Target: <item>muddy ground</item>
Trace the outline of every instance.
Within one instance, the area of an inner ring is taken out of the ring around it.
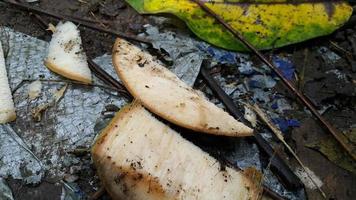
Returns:
[[[308,96],[316,107],[320,109],[324,107],[323,117],[330,121],[335,127],[346,133],[355,128],[356,120],[356,93],[355,89],[356,83],[356,27],[352,25],[347,28],[341,29],[329,36],[316,39],[296,45],[289,46],[273,52],[277,54],[289,53],[293,55],[293,60],[300,80],[294,83]],[[309,115],[297,100],[279,83],[276,90],[295,102],[296,110],[288,114],[300,120],[301,124],[299,128],[295,128],[287,133],[287,139],[307,166],[319,176],[324,182],[323,188],[332,198],[341,200],[352,199],[356,196],[356,175],[338,166],[331,162],[315,148],[308,148],[307,145],[317,141],[332,140],[330,134],[323,129],[318,122]],[[148,16],[140,16],[122,0],[104,0],[82,1],[64,0],[60,1],[52,0],[41,0],[32,4],[49,11],[85,18],[98,25],[103,25],[124,33],[135,35],[142,31],[142,24],[153,23]],[[0,3],[0,25],[11,27],[18,31],[46,40],[51,39],[30,14]],[[41,184],[33,186],[23,185],[20,180],[8,180],[16,200],[43,199],[59,199],[61,192],[61,185],[53,184],[51,180],[45,180]],[[115,36],[91,30],[81,27],[82,35],[87,53],[91,58],[111,51]],[[343,58],[335,63],[327,63],[322,58],[322,52],[312,51],[318,46],[326,46]],[[79,171],[79,177],[78,184],[88,195],[95,192],[92,187],[87,187],[88,177],[94,177],[95,170]],[[324,73],[334,69],[340,71],[347,81],[340,81],[335,74]],[[309,199],[321,199],[318,193],[307,189]],[[233,68],[226,69],[222,67],[220,73],[229,74],[236,74],[237,70]],[[283,153],[292,166],[296,164],[288,153]],[[90,160],[90,154],[79,157],[84,160]],[[46,20],[56,23],[55,19],[45,18]],[[109,199],[105,194],[101,199]],[[270,51],[265,53],[269,55]]]

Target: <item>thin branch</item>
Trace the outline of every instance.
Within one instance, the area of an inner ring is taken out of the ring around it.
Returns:
[[[23,10],[34,13],[48,16],[53,17],[60,20],[68,20],[76,23],[91,29],[110,34],[119,37],[129,40],[148,44],[152,43],[148,40],[144,38],[138,37],[132,35],[128,35],[120,32],[114,31],[110,29],[100,27],[91,23],[89,23],[85,20],[79,20],[78,18],[60,14],[44,10],[40,8],[23,3],[19,3],[12,0],[3,0],[3,2],[20,9]]]
[[[66,83],[74,85],[79,85],[91,87],[96,87],[110,90],[115,91],[117,91],[117,88],[109,86],[102,85],[96,84],[91,84],[83,83],[78,81],[70,80],[66,80],[48,79],[23,79],[22,81],[26,82],[30,82],[37,81],[37,80],[42,82],[59,83]]]
[[[275,126],[271,121],[264,113],[260,107],[256,104],[255,104],[252,106],[247,104],[245,105],[252,109],[253,109],[261,119],[272,131],[275,135],[283,144],[293,156],[297,161],[300,166],[301,166],[312,182],[317,188],[325,200],[326,199],[327,199],[325,192],[324,192],[312,177],[308,171],[303,163],[294,151],[285,140],[283,134],[278,127]]]
[[[18,135],[9,124],[4,124],[6,125],[1,125],[6,129],[6,133],[9,134],[12,139],[16,141],[16,143],[22,147],[24,149],[36,160],[41,167],[42,169],[43,167],[43,165],[41,161],[30,149],[27,144],[23,141],[21,137],[18,136]]]
[[[115,79],[98,65],[93,61],[90,59],[88,59],[89,66],[92,71],[102,77],[100,78],[117,89],[117,91],[124,95],[126,99],[132,100],[132,96],[130,94],[122,84]]]
[[[317,110],[295,86],[291,82],[287,80],[276,66],[270,62],[269,62],[267,58],[249,42],[238,32],[234,29],[218,15],[204,4],[201,0],[191,0],[200,6],[199,7],[216,20],[232,34],[237,39],[249,49],[264,63],[276,73],[277,75],[292,93],[297,96],[299,100],[303,102],[303,103],[312,113],[324,126],[334,137],[355,161],[356,159],[356,150],[352,144],[346,140],[344,136],[340,134],[338,130],[334,128],[331,124],[322,117]]]
[[[278,176],[282,178],[283,182],[286,183],[289,188],[298,188],[302,185],[299,179],[282,159],[277,155],[275,155],[274,150],[269,144],[262,136],[258,134],[254,134],[255,140],[261,149],[270,157],[271,161],[271,165],[273,166],[274,172],[278,174]],[[226,94],[209,73],[205,66],[202,66],[200,72],[203,78],[206,82],[211,90],[212,90],[225,106],[228,112],[234,117],[239,120],[243,122],[245,121],[232,99]],[[203,65],[206,64],[205,60]]]
[[[99,23],[102,27],[107,29],[109,27],[106,25],[98,19],[96,15],[91,11],[90,12],[91,16],[95,19],[96,23]]]

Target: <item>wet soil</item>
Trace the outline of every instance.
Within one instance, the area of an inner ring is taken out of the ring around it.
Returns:
[[[299,81],[295,82],[317,108],[327,107],[323,113],[324,117],[330,121],[334,126],[342,131],[349,131],[356,123],[356,27],[352,26],[346,29],[341,29],[329,36],[316,39],[296,45],[286,47],[273,52],[277,54],[289,53],[293,55],[293,63],[295,64]],[[296,111],[289,114],[301,120],[301,126],[288,133],[288,143],[293,144],[296,151],[305,164],[323,180],[324,184],[323,188],[334,199],[353,199],[356,195],[356,176],[350,172],[339,167],[330,161],[322,154],[305,146],[306,144],[320,140],[326,137],[331,137],[329,133],[323,129],[321,125],[307,113],[298,101],[280,84],[277,87],[277,91],[285,95],[295,102]],[[84,18],[97,25],[110,28],[128,34],[136,34],[140,32],[144,24],[151,22],[149,18],[138,14],[122,0],[103,0],[82,1],[64,0],[60,1],[52,0],[42,0],[31,4],[53,12]],[[48,35],[29,13],[16,9],[0,2],[0,25],[11,27],[18,31],[46,40],[51,39]],[[16,200],[41,199],[60,199],[61,185],[52,184],[50,180],[43,181],[40,185],[32,186],[24,185],[21,181],[8,179]],[[110,53],[115,37],[111,35],[81,27],[81,32],[85,48],[90,57],[100,56],[104,53]],[[78,184],[85,193],[91,194],[96,191],[88,183],[87,177],[95,177],[95,170],[79,171]],[[316,46],[326,46],[343,58],[335,63],[328,63],[323,60],[322,53],[315,51]],[[320,195],[315,191],[307,190],[309,199],[321,199]],[[338,70],[347,81],[341,81],[335,74],[325,73],[331,70]],[[291,165],[296,165],[290,155],[285,154]],[[45,17],[47,21],[55,24],[57,20]],[[90,160],[89,154],[80,158],[86,160]],[[237,72],[225,70],[225,74]],[[105,195],[102,199],[108,199]]]

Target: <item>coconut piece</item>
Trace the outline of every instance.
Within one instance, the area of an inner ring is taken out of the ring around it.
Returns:
[[[214,104],[210,102],[200,93],[190,87],[182,81],[173,73],[153,59],[151,55],[126,41],[122,39],[117,39],[114,46],[113,53],[113,62],[116,70],[120,78],[130,93],[144,105],[148,109],[152,112],[169,121],[180,126],[197,131],[218,135],[235,136],[248,136],[252,135],[253,130],[236,120],[230,115]]]
[[[39,96],[40,96],[41,91],[42,87],[42,84],[40,80],[37,80],[35,81],[30,84],[29,83],[28,90],[28,96],[30,100],[33,100]]]
[[[91,83],[92,79],[91,76],[91,72],[88,66],[87,59],[82,47],[82,42],[79,31],[76,25],[71,22],[66,22],[64,23],[60,22],[55,28],[50,30],[54,31],[49,46],[48,55],[44,63],[50,70],[63,76],[67,78],[71,79],[85,83]]]
[[[6,123],[12,121],[16,119],[16,116],[14,104],[11,91],[8,80],[5,62],[3,50],[1,40],[0,43],[0,106],[0,124]]]
[[[132,200],[151,199],[236,199],[242,200],[247,199],[258,199],[260,189],[253,180],[241,171],[237,171],[229,167],[221,168],[218,161],[184,138],[179,134],[157,119],[136,101],[120,110],[111,122],[102,132],[96,141],[92,149],[92,155],[94,163],[97,168],[97,172],[103,183],[106,189],[113,199],[128,199]]]

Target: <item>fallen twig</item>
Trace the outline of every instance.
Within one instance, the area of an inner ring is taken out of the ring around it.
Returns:
[[[150,41],[144,38],[134,36],[125,34],[120,32],[114,31],[110,29],[100,27],[91,23],[86,22],[86,20],[79,20],[78,18],[60,14],[44,10],[40,8],[25,4],[26,3],[20,3],[10,0],[4,0],[2,1],[20,9],[34,13],[48,16],[53,17],[60,20],[68,20],[76,23],[91,29],[106,33],[129,40],[143,43],[150,44]]]
[[[318,111],[306,98],[291,82],[286,79],[276,66],[269,61],[264,55],[245,39],[240,33],[235,30],[218,15],[204,4],[201,0],[191,0],[199,5],[202,10],[203,10],[216,20],[232,34],[242,43],[249,49],[264,63],[276,73],[277,75],[292,93],[296,95],[300,101],[304,102],[303,103],[312,113],[325,127],[334,137],[348,153],[352,158],[356,160],[356,149],[351,143],[346,140],[344,136],[337,131],[333,126],[320,115]]]
[[[31,155],[33,156],[33,157],[38,163],[41,167],[42,169],[43,167],[43,165],[41,161],[30,149],[27,144],[23,141],[21,137],[18,136],[18,135],[9,124],[4,124],[6,125],[2,125],[6,130],[6,131],[10,136],[13,140],[15,140],[18,145],[19,145],[24,149]]]
[[[108,27],[108,26],[101,22],[97,17],[91,10],[90,12],[91,16],[95,19],[96,23],[99,23],[103,28],[107,29]]]
[[[336,42],[329,40],[329,41],[332,46],[333,47],[337,50],[343,53],[348,57],[352,58],[353,57],[352,53],[339,46]]]
[[[294,151],[285,140],[283,135],[279,128],[274,125],[271,121],[264,113],[260,107],[256,104],[252,105],[254,106],[249,105],[245,105],[247,106],[254,110],[261,119],[272,131],[275,135],[283,144],[293,156],[297,161],[300,166],[301,166],[312,182],[317,188],[321,194],[325,199],[327,199],[326,195],[322,189],[320,188],[316,182],[312,177],[308,171],[303,163]]]
[[[132,96],[130,94],[123,85],[111,76],[104,70],[93,61],[90,59],[88,59],[88,63],[90,68],[100,79],[116,88],[119,93],[129,100],[132,100]]]
[[[257,143],[264,152],[270,157],[273,170],[276,173],[281,177],[283,182],[290,188],[296,188],[301,187],[301,183],[299,179],[282,159],[277,155],[275,155],[275,151],[273,149],[269,144],[263,137],[258,134],[254,134],[255,139]],[[207,83],[209,87],[217,96],[225,106],[229,113],[233,116],[240,121],[244,122],[245,121],[242,114],[239,111],[235,104],[232,100],[222,89],[211,76],[206,68],[203,65],[201,68],[201,74],[204,79]]]

